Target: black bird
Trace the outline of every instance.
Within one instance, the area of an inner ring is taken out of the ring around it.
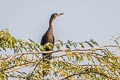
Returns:
[[[54,41],[55,39],[54,39],[54,34],[53,34],[53,23],[56,18],[57,17],[63,15],[64,13],[60,13],[59,15],[58,13],[53,13],[51,16],[49,21],[49,27],[46,33],[43,36],[41,40],[41,45],[45,45],[46,43],[51,43],[52,45],[54,45]],[[45,53],[41,55],[43,56],[43,62],[45,62],[46,60],[50,60],[51,59],[51,54],[47,54],[47,53]],[[52,46],[52,49],[51,49],[48,47],[45,48],[45,51],[51,51],[53,49],[53,46]],[[47,62],[49,64],[49,62]],[[45,59],[47,59],[45,60]]]

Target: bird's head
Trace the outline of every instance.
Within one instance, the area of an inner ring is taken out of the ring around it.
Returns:
[[[53,13],[51,16],[52,21],[53,20],[57,18],[56,17],[63,15],[65,13]]]

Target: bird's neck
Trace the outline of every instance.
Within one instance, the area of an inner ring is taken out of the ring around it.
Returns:
[[[54,20],[50,19],[49,24],[48,32],[53,33],[53,21]]]

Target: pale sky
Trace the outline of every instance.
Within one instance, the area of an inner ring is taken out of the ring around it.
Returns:
[[[54,24],[54,28],[55,38],[57,40],[59,39],[63,41],[67,41],[68,40],[80,42],[83,41],[93,39],[101,43],[102,42],[107,39],[113,36],[120,36],[120,0],[0,0],[0,29],[7,28],[8,28],[10,33],[15,37],[21,39],[28,40],[28,38],[30,38],[38,42],[40,42],[42,35],[44,34],[48,27],[49,17],[50,19],[51,14],[55,12],[59,13],[61,12],[65,14],[57,19]]]
[[[65,41],[69,40],[76,41],[82,41],[91,39],[91,38],[99,42],[104,41],[104,40],[113,36],[119,36],[120,34],[120,0],[0,0],[0,27],[1,29],[6,28],[8,28],[10,32],[14,36],[17,38],[28,40],[26,39],[30,38],[38,42],[40,42],[42,36],[47,29],[50,16],[52,13],[57,12],[59,13],[63,11],[64,15],[60,17],[55,21],[54,30],[56,40],[61,39],[59,40]]]

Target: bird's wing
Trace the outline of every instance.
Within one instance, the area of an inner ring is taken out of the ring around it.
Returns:
[[[55,42],[54,36],[51,36],[51,39],[48,35],[44,35],[41,40],[41,45],[44,45],[49,42],[53,44],[54,46],[54,40]]]

